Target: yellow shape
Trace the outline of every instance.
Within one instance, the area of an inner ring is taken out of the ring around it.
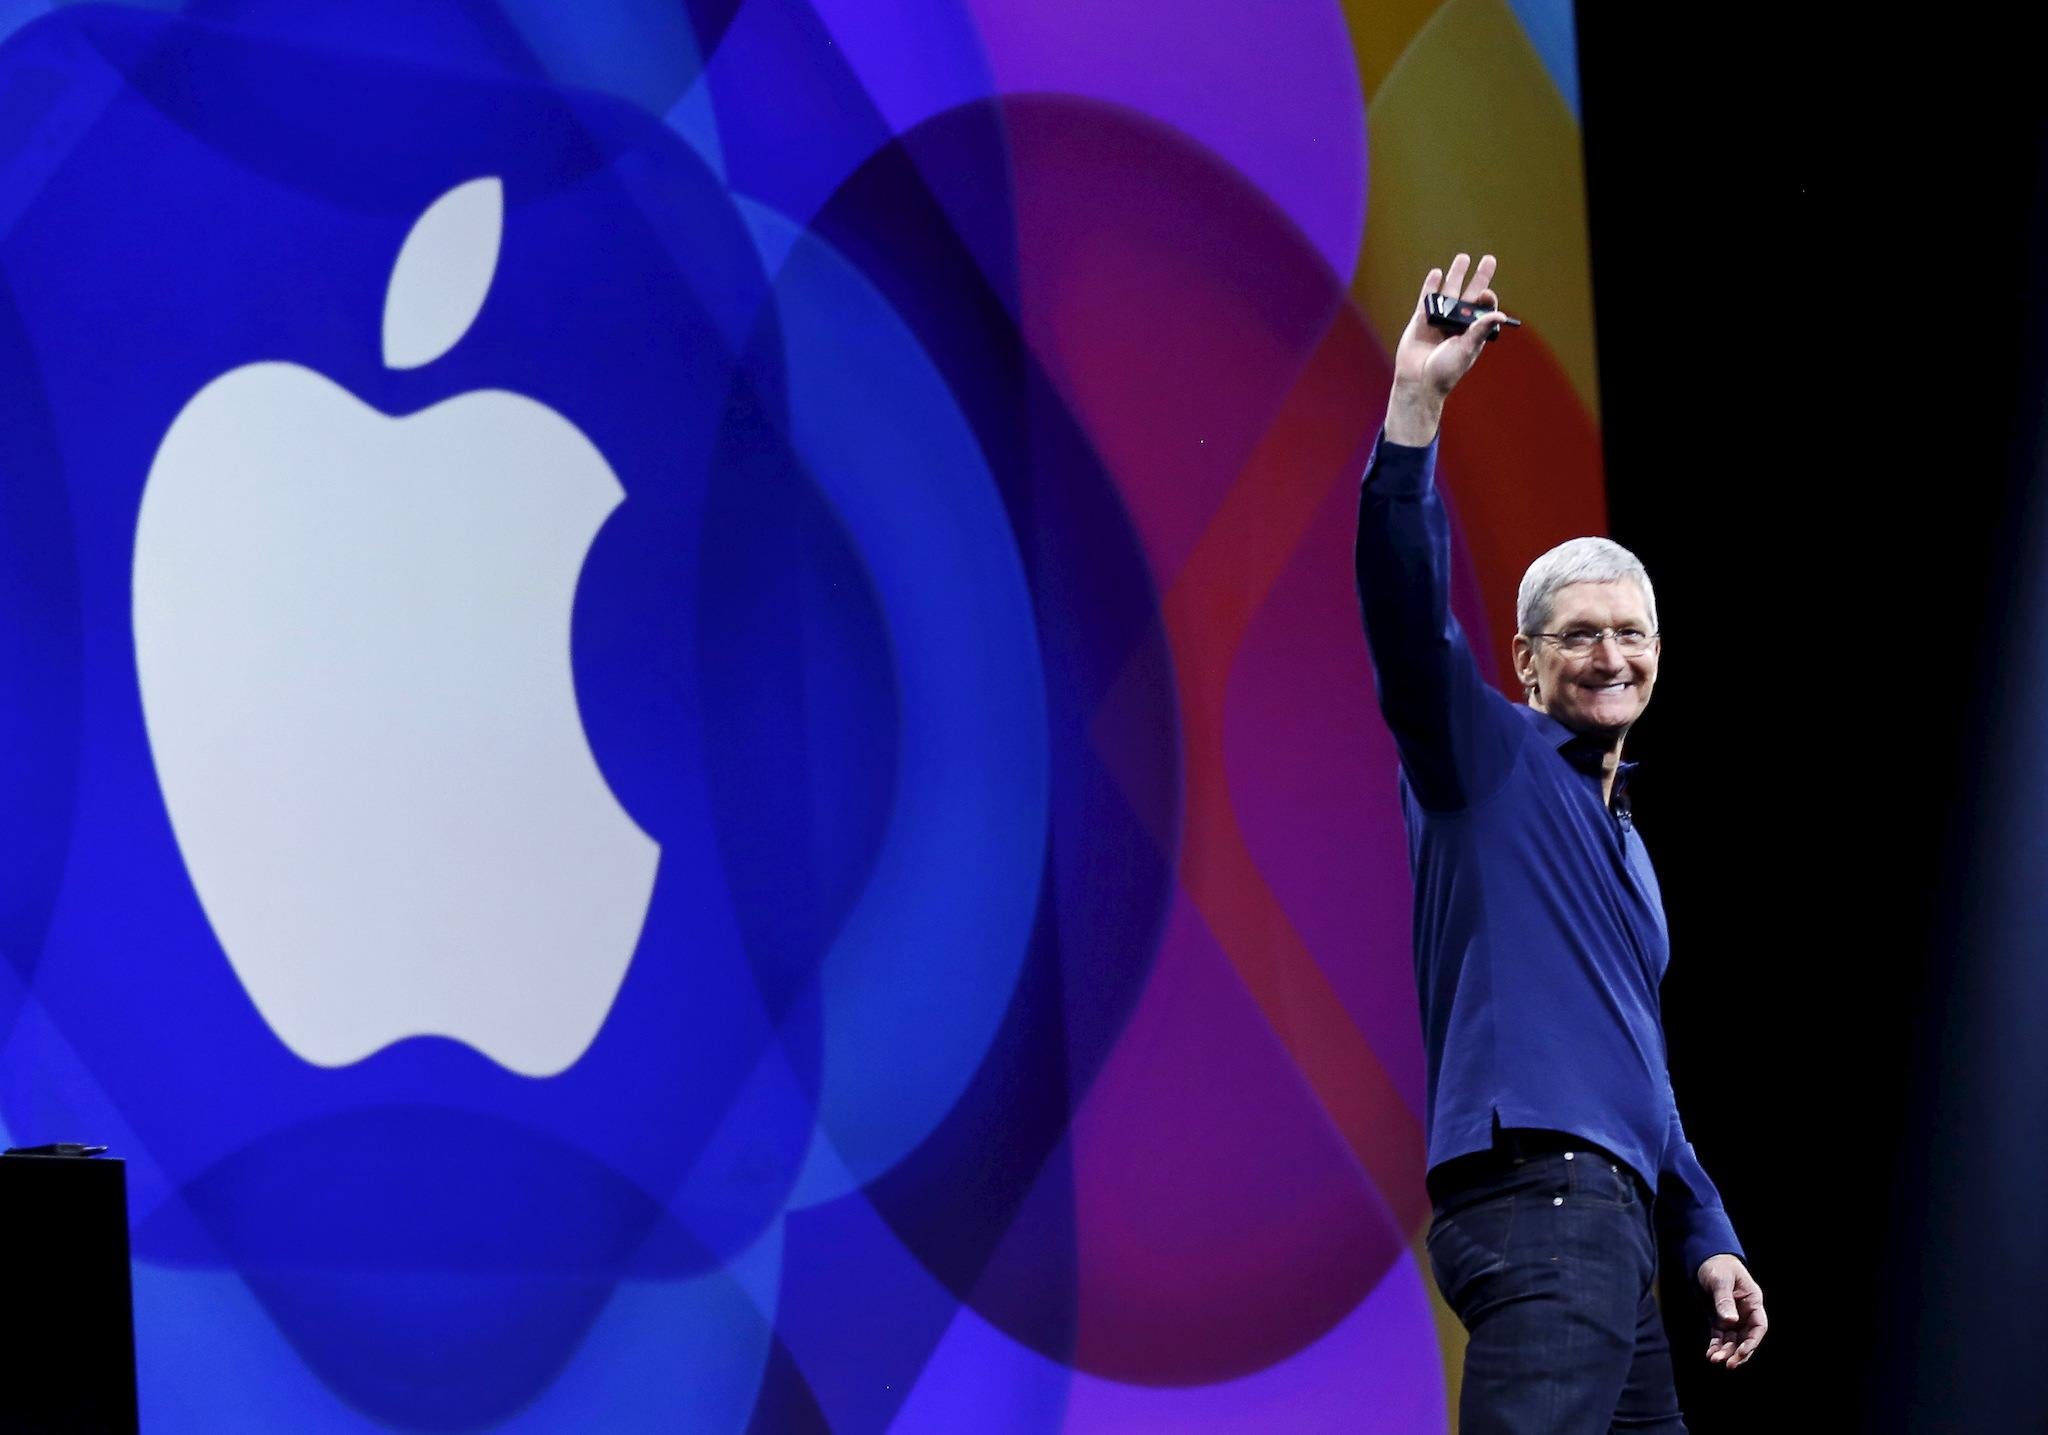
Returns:
[[[1383,81],[1409,43],[1426,22],[1439,0],[1344,0],[1341,6],[1350,35],[1362,89],[1369,101],[1376,96]]]
[[[1461,251],[1499,255],[1504,308],[1533,326],[1560,363],[1576,395],[1597,423],[1598,403],[1582,151],[1577,123],[1505,0],[1448,0],[1395,63],[1368,107],[1369,193],[1366,227],[1353,292],[1376,332],[1390,350],[1412,311],[1421,277]]]
[[[1411,1246],[1429,1296],[1434,1324],[1444,1366],[1448,1435],[1457,1435],[1459,1424],[1458,1409],[1461,1395],[1464,1358],[1468,1336],[1461,1323],[1445,1301],[1437,1286],[1426,1245],[1427,1227],[1411,1241]]]

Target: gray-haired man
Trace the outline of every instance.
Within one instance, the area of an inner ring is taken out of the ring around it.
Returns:
[[[1749,1360],[1767,1329],[1763,1303],[1717,1195],[1685,1136],[1668,1076],[1657,990],[1670,955],[1656,873],[1629,819],[1622,745],[1653,691],[1661,652],[1652,586],[1634,555],[1604,539],[1577,539],[1537,559],[1521,585],[1512,655],[1527,701],[1512,705],[1487,684],[1449,607],[1449,524],[1433,485],[1435,444],[1445,399],[1478,359],[1498,313],[1455,335],[1428,326],[1423,306],[1439,292],[1492,307],[1494,259],[1457,256],[1447,271],[1431,270],[1398,348],[1386,422],[1362,487],[1356,570],[1382,710],[1397,742],[1415,888],[1414,949],[1428,1063],[1429,1185],[1436,1209],[1427,1245],[1438,1284],[1469,1333],[1461,1409],[1463,1435],[1684,1430],[1654,1294],[1658,1250],[1649,1210],[1656,1200],[1717,1312],[1706,1358],[1733,1369]]]

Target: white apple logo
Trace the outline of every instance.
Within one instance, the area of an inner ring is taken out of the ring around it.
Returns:
[[[541,1078],[570,1067],[593,1042],[625,978],[650,902],[660,848],[620,807],[597,768],[578,715],[571,665],[571,611],[585,554],[624,492],[604,457],[567,418],[529,398],[493,389],[466,393],[408,417],[390,418],[304,366],[269,361],[240,367],[208,383],[181,410],[157,450],[140,506],[133,564],[133,629],[147,734],[176,839],[216,937],[261,1016],[292,1051],[318,1066],[347,1065],[409,1035],[452,1036],[514,1072]],[[383,356],[389,368],[415,368],[447,352],[476,319],[495,273],[503,221],[502,185],[492,176],[451,189],[417,220],[395,263],[384,309]]]

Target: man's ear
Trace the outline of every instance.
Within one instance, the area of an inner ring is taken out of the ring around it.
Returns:
[[[1534,692],[1537,688],[1533,642],[1525,635],[1517,633],[1512,642],[1512,660],[1518,678],[1528,692]]]

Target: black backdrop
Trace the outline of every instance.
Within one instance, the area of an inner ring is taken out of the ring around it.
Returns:
[[[1956,1169],[1957,1121],[2009,1105],[2014,1064],[1969,1091],[1956,1082],[1956,1053],[1977,1050],[1958,971],[1970,961],[2048,961],[2048,939],[2020,932],[1972,943],[1969,927],[1987,789],[2040,776],[2000,771],[1985,749],[2016,626],[2021,504],[2033,475],[2045,366],[2030,315],[2044,314],[2041,132],[2024,65],[2026,39],[1994,26],[1934,25],[1885,44],[1782,11],[1716,29],[1675,23],[1665,7],[1580,4],[1579,35],[1611,529],[1656,577],[1667,650],[1656,703],[1632,739],[1638,818],[1660,866],[1675,948],[1664,999],[1675,1081],[1691,1135],[1722,1190],[1767,1296],[1774,1329],[1757,1361],[1733,1375],[1704,1367],[1689,1311],[1678,1363],[1693,1431],[2048,1431],[2048,1349],[2017,1349],[2048,1305],[2048,1269],[2014,1267],[2011,1249],[1956,1249],[1978,1191]],[[2048,1190],[2032,1198],[2048,1228]]]

